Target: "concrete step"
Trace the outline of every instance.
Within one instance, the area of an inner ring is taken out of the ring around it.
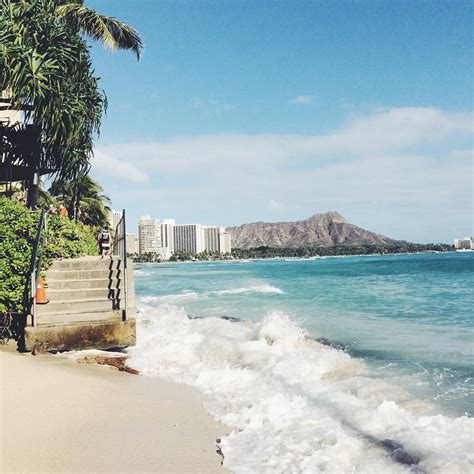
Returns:
[[[53,313],[62,313],[64,314],[74,312],[84,312],[110,311],[119,307],[120,300],[110,300],[101,298],[103,299],[84,299],[79,301],[77,300],[52,301],[46,304],[37,305],[37,315],[43,315]]]
[[[53,312],[45,314],[38,314],[36,318],[36,323],[38,326],[55,324],[53,325],[59,325],[74,324],[88,322],[94,322],[112,320],[119,321],[117,320],[122,320],[122,310],[106,310],[104,311],[79,311],[66,313],[60,312]]]
[[[118,288],[121,284],[121,279],[116,278],[111,280],[102,278],[80,279],[56,279],[50,278],[47,272],[47,294],[52,290],[60,290],[64,291],[84,289],[107,289],[109,285],[113,288]]]
[[[105,288],[101,288],[69,289],[47,289],[47,297],[51,302],[70,301],[78,301],[99,299],[106,300],[120,298],[121,290],[117,288]]]
[[[106,257],[105,256],[103,260],[98,257],[86,257],[88,258],[70,259],[58,261],[55,261],[51,267],[51,270],[59,270],[63,271],[68,270],[86,270],[109,269],[117,269],[122,267],[122,260],[118,258],[111,259]]]
[[[98,269],[94,270],[55,270],[51,269],[46,272],[45,279],[47,284],[49,279],[56,280],[67,280],[90,279],[111,279],[123,276],[123,271],[121,270]]]

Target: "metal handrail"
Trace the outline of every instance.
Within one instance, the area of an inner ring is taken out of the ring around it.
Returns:
[[[28,285],[30,285],[30,299],[26,298],[26,304],[30,309],[32,326],[36,326],[36,298],[38,279],[40,275],[42,260],[46,243],[46,233],[47,229],[46,218],[46,212],[43,208],[41,211],[40,219],[36,233],[30,264],[29,275],[29,282],[26,283],[25,295],[28,295]]]
[[[125,322],[127,320],[128,300],[128,289],[127,266],[127,252],[126,233],[126,229],[125,208],[122,211],[122,216],[118,223],[115,229],[112,248],[112,254],[121,257],[123,262],[123,283],[123,291],[124,295],[123,299],[124,303],[122,309],[122,318]],[[120,299],[120,304],[122,307],[121,303],[122,299]]]

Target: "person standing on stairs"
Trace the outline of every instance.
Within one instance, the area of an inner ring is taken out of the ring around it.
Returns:
[[[110,253],[110,235],[107,229],[103,228],[99,234],[97,240],[98,240],[99,248],[99,253],[101,257],[101,259],[103,259],[105,255],[109,255]]]

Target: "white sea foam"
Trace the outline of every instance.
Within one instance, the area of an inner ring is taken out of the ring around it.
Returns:
[[[134,271],[134,275],[137,276],[142,277],[147,276],[151,276],[152,274],[151,272],[143,271],[145,270],[135,269]]]
[[[258,284],[253,286],[236,288],[227,289],[216,291],[212,291],[208,293],[211,295],[220,295],[230,294],[253,293],[267,293],[280,294],[284,294],[283,290],[277,287],[267,284]]]
[[[192,291],[182,291],[184,292],[169,295],[159,296],[146,296],[141,298],[141,302],[146,303],[160,303],[158,304],[167,303],[181,303],[204,298],[208,298],[211,296],[218,296],[249,293],[276,294],[284,294],[283,290],[277,287],[272,286],[268,284],[263,283],[261,284],[257,284],[246,287],[232,288],[220,290],[216,290],[199,293]]]
[[[261,323],[231,322],[217,318],[190,320],[183,309],[169,305],[154,307],[142,305],[138,328],[138,346],[129,349],[129,365],[138,369],[145,375],[168,378],[195,386],[203,393],[207,409],[217,419],[235,428],[221,442],[225,466],[237,473],[275,472],[386,473],[412,472],[465,473],[474,471],[472,444],[474,433],[474,420],[466,417],[453,418],[435,413],[398,387],[370,378],[367,367],[346,353],[318,343],[311,339],[285,314],[271,313]]]
[[[162,304],[163,303],[183,303],[189,301],[195,300],[201,298],[205,298],[208,296],[205,294],[200,294],[196,292],[188,291],[183,291],[182,293],[160,296],[145,296],[140,299],[141,302],[149,304],[154,303]]]

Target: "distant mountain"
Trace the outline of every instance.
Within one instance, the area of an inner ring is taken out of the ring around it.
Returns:
[[[227,229],[232,237],[232,247],[246,249],[262,246],[275,247],[297,247],[305,245],[325,246],[338,245],[396,244],[401,242],[361,228],[349,223],[340,213],[334,211],[314,215],[307,219],[300,221],[271,223],[259,222],[242,225],[238,227],[231,227]]]

